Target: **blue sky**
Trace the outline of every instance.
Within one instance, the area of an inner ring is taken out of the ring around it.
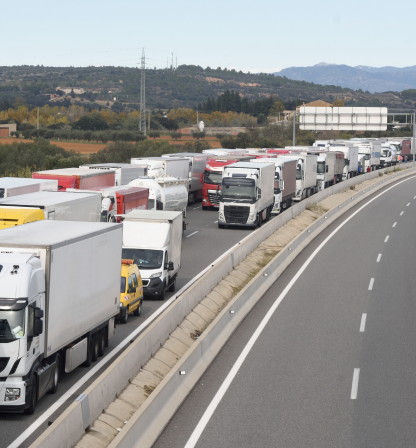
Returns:
[[[215,67],[219,66],[254,72],[271,72],[291,66],[307,66],[322,62],[352,65],[382,66],[387,65],[402,66],[416,65],[416,38],[412,38],[413,21],[416,14],[416,1],[404,0],[395,3],[384,1],[353,0],[341,2],[331,0],[309,1],[251,1],[229,2],[214,0],[208,2],[152,0],[142,1],[74,0],[70,2],[17,0],[13,2],[2,0],[0,4],[2,14],[0,65],[18,65],[79,66],[98,65],[135,66],[140,62],[141,48],[145,47],[148,66],[160,68],[165,67],[173,52],[179,63]]]

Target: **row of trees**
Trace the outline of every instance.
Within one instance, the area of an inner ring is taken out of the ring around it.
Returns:
[[[166,153],[171,153],[180,151],[189,152],[202,152],[202,150],[210,148],[209,144],[200,141],[190,142],[179,146],[175,145],[171,145],[166,141],[159,141],[145,140],[137,143],[117,142],[109,144],[106,148],[94,154],[86,156],[80,154],[73,151],[67,151],[55,145],[53,145],[47,140],[43,138],[38,138],[32,143],[27,143],[17,142],[12,144],[0,145],[0,176],[17,177],[31,177],[31,173],[36,170],[46,170],[73,167],[77,167],[83,164],[90,163],[105,163],[110,162],[125,163],[129,163],[132,157],[142,157],[159,156]]]
[[[300,100],[284,102],[274,95],[263,99],[256,99],[251,101],[246,97],[242,97],[238,92],[231,90],[227,90],[222,94],[217,96],[216,98],[210,97],[205,101],[199,104],[195,109],[208,114],[216,111],[223,112],[229,112],[229,111],[248,114],[257,117],[261,114],[267,116],[281,112],[284,110],[293,110],[296,106],[301,104]]]

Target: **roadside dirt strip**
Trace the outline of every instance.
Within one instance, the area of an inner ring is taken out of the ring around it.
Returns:
[[[334,195],[328,197],[318,203],[311,206],[285,224],[264,241],[252,252],[209,293],[182,322],[161,347],[157,353],[147,363],[113,403],[108,406],[76,445],[77,448],[84,448],[116,446],[112,441],[123,432],[123,428],[172,369],[206,330],[227,304],[280,252],[304,230],[321,216],[345,201],[354,197],[358,193],[391,176],[389,173],[363,182]]]

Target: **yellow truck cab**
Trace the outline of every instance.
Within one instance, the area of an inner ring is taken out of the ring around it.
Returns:
[[[16,226],[37,221],[44,220],[44,215],[43,211],[39,209],[27,208],[0,208],[0,229],[4,229]]]
[[[143,285],[139,269],[135,263],[134,265],[134,260],[126,259],[122,259],[121,276],[120,299],[120,312],[118,316],[119,321],[124,324],[127,323],[129,313],[134,312],[134,316],[140,316],[141,314],[143,298]]]

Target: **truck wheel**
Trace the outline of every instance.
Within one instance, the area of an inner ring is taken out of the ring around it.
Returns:
[[[136,316],[141,316],[142,310],[142,299],[141,299],[138,306],[135,310],[133,314]]]
[[[91,366],[92,360],[93,342],[91,335],[90,337],[89,335],[88,340],[87,358],[82,365],[83,367],[87,367],[87,368]]]
[[[32,375],[31,386],[31,392],[29,400],[30,400],[29,407],[23,411],[25,414],[32,415],[34,412],[36,407],[37,401],[37,379],[36,375]]]
[[[55,369],[53,380],[53,385],[49,392],[52,394],[54,394],[57,392],[59,383],[60,381],[60,368],[61,370],[60,363],[60,358],[59,353],[56,357],[55,364],[56,364]]]
[[[125,324],[127,324],[128,320],[129,310],[128,306],[125,314],[121,320],[120,318],[120,323]]]
[[[169,292],[175,292],[176,288],[176,277],[175,279],[171,284],[168,289]]]
[[[258,213],[257,216],[257,227],[260,228],[262,224],[261,213]]]
[[[165,295],[166,285],[167,284],[163,283],[163,288],[161,293],[159,297],[159,300],[163,300],[161,301],[165,300]]]
[[[98,357],[99,349],[99,334],[97,333],[93,335],[93,343],[92,358],[92,362],[93,362],[97,361]]]
[[[108,327],[106,327],[102,329],[101,329],[98,336],[99,341],[98,354],[99,357],[102,357],[104,354],[106,343],[106,329]]]

